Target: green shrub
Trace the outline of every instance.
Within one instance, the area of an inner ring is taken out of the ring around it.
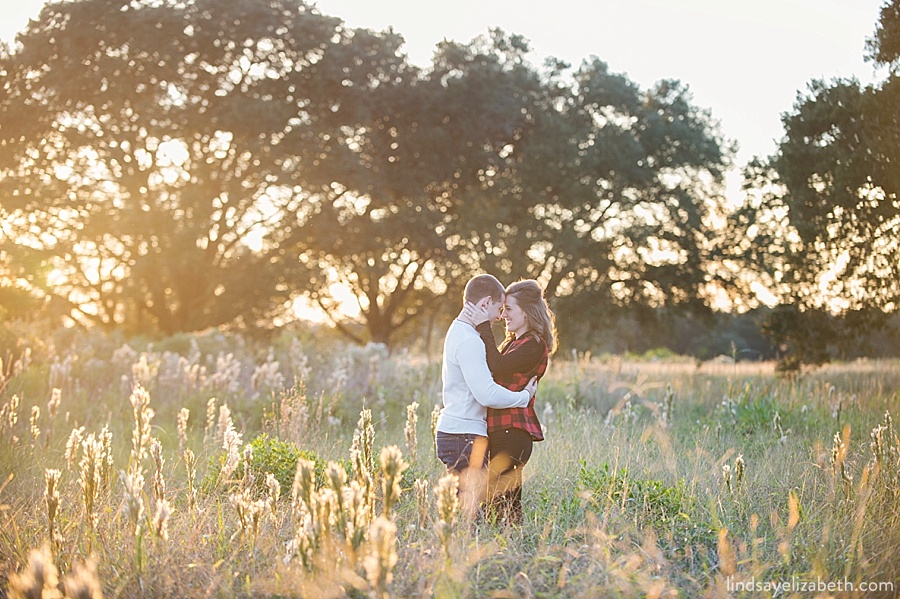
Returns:
[[[661,480],[635,477],[625,468],[614,470],[606,463],[594,468],[581,459],[577,486],[578,490],[589,494],[592,506],[604,509],[618,509],[641,530],[649,526],[658,534],[662,547],[671,551],[673,556],[687,545],[700,545],[711,549],[715,547],[716,536],[708,522],[692,517],[693,502],[683,480],[679,479],[675,485],[670,485]]]
[[[782,429],[789,429],[793,422],[793,417],[788,406],[779,404],[773,395],[764,391],[758,391],[748,384],[741,389],[735,397],[726,398],[713,414],[713,419],[717,424],[730,426],[735,431],[743,435],[775,434],[775,428],[776,412]]]
[[[633,477],[625,467],[614,472],[606,462],[594,468],[581,459],[578,483],[579,490],[589,492],[593,500],[601,504],[608,503],[618,506],[625,511],[636,516],[646,524],[666,526],[672,522],[684,511],[686,502],[684,484],[680,479],[675,486],[667,486],[663,481],[656,479],[644,479]]]
[[[266,473],[272,473],[279,483],[282,495],[285,496],[290,493],[299,459],[303,458],[312,461],[315,465],[317,485],[321,485],[324,480],[325,461],[312,451],[300,449],[296,444],[271,437],[264,433],[251,440],[249,445],[252,449],[251,464],[251,473],[254,477],[252,486],[261,492],[264,490]],[[208,491],[213,489],[218,481],[219,475],[227,457],[224,449],[212,456],[202,488]],[[241,480],[244,476],[244,464],[242,459],[232,476],[233,480]]]

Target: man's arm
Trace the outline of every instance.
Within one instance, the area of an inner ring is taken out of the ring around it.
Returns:
[[[462,343],[457,349],[457,358],[464,378],[469,388],[472,392],[477,402],[486,407],[498,409],[527,406],[531,397],[530,391],[511,391],[495,383],[487,365],[484,344],[480,339],[475,338]]]

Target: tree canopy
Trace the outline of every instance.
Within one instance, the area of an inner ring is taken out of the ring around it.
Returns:
[[[856,323],[878,322],[877,317],[897,310],[900,297],[900,193],[900,80],[896,71],[900,25],[900,0],[885,3],[874,37],[868,41],[869,59],[890,69],[884,81],[863,87],[857,80],[814,81],[799,95],[792,111],[783,116],[785,134],[774,156],[754,162],[747,170],[747,202],[733,214],[728,234],[736,242],[725,248],[725,261],[732,260],[762,275],[784,305],[782,324],[772,327],[783,339],[809,337],[800,329],[814,327],[816,322],[831,322],[821,318],[797,318],[798,313],[830,312],[859,315],[851,320]],[[820,347],[812,361],[821,361]]]
[[[291,302],[302,295],[316,301],[354,340],[391,343],[398,329],[457,298],[459,286],[474,273],[486,269],[504,278],[537,277],[547,286],[548,295],[578,305],[703,306],[710,275],[711,223],[722,203],[722,174],[731,154],[709,113],[695,106],[685,85],[666,80],[645,91],[595,58],[574,69],[550,58],[542,69],[528,63],[529,46],[521,37],[495,31],[468,44],[442,43],[427,70],[408,64],[399,34],[354,29],[298,0],[200,0],[192,3],[77,0],[50,4],[0,57],[0,175],[0,256],[5,278],[78,321],[167,333],[224,325],[256,326],[290,314]],[[334,282],[351,289],[360,310],[359,327],[345,321],[330,290]]]

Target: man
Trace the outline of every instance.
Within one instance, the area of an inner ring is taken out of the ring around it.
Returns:
[[[526,407],[537,390],[537,377],[533,378],[523,391],[511,391],[495,383],[487,364],[485,346],[474,326],[461,312],[451,325],[445,338],[442,367],[442,393],[443,407],[438,418],[436,438],[437,453],[440,460],[451,470],[462,473],[472,466],[474,470],[480,470],[484,464],[487,446],[487,431],[486,418],[487,408]],[[492,321],[499,319],[504,300],[504,287],[493,275],[483,274],[469,279],[464,292],[464,307],[467,302],[486,308]]]

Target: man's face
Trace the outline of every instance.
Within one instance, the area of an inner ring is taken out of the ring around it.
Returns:
[[[505,296],[501,296],[499,300],[495,302],[489,298],[486,298],[488,310],[489,318],[491,322],[497,321],[500,318],[505,299]]]

